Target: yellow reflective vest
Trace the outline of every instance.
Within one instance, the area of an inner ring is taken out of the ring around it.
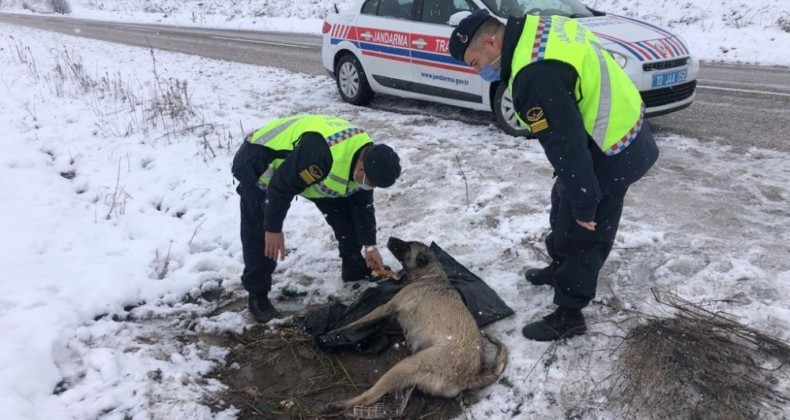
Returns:
[[[533,63],[544,60],[557,60],[571,65],[578,75],[575,93],[586,131],[606,155],[617,154],[629,145],[639,133],[644,117],[644,105],[638,90],[628,76],[602,47],[596,35],[577,21],[562,16],[542,17],[526,15],[523,30],[514,51],[508,87],[512,93],[513,80],[520,70]],[[516,113],[519,122],[526,130],[532,131],[529,121],[525,121],[523,116]]]
[[[368,134],[362,129],[343,119],[325,115],[301,115],[278,119],[270,122],[247,138],[250,143],[265,146],[273,150],[288,152],[292,151],[302,135],[307,132],[315,132],[323,136],[329,146],[332,158],[332,164],[329,175],[314,183],[299,194],[306,198],[328,198],[345,197],[357,191],[359,187],[353,179],[349,179],[353,157],[360,148],[372,142]],[[272,177],[287,156],[286,152],[282,158],[277,158],[270,163],[267,169],[259,178],[259,183],[262,188],[267,188]],[[312,166],[304,171],[317,171],[318,173],[305,174],[304,179],[314,178],[318,179],[324,176],[317,166]]]

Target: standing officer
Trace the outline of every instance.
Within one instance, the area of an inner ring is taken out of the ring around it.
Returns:
[[[325,217],[339,243],[339,252],[342,259],[342,280],[347,282],[367,278],[371,268],[383,268],[382,258],[376,247],[376,223],[372,189],[376,187],[386,188],[392,186],[401,173],[399,157],[388,145],[373,143],[366,131],[343,119],[324,115],[300,115],[275,120],[247,136],[234,158],[232,171],[239,184],[236,190],[240,196],[241,218],[241,236],[245,268],[242,275],[242,284],[249,293],[249,309],[257,322],[266,322],[280,316],[268,298],[277,259],[283,260],[286,250],[282,226],[291,202],[297,194],[312,201]],[[364,259],[359,251],[364,248]]]
[[[599,272],[612,247],[618,227],[628,187],[643,176],[658,158],[658,149],[648,125],[643,123],[645,108],[637,89],[627,75],[601,46],[596,36],[575,20],[559,16],[545,17],[527,15],[521,18],[510,18],[506,26],[482,8],[465,17],[452,32],[449,49],[453,57],[470,65],[488,82],[501,80],[508,83],[519,123],[539,140],[554,170],[556,178],[551,194],[550,231],[545,244],[552,261],[546,268],[527,270],[526,277],[531,284],[552,286],[557,309],[542,320],[525,325],[521,333],[529,339],[545,341],[586,333],[586,325],[581,310],[594,298]]]

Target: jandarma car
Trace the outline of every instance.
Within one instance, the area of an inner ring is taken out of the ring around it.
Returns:
[[[680,110],[690,105],[694,99],[699,63],[680,36],[658,26],[636,19],[593,10],[574,0],[360,0],[348,9],[327,17],[323,26],[322,62],[327,71],[335,80],[343,101],[359,105],[369,104],[375,92],[436,102],[485,111],[493,111],[498,124],[509,134],[523,134],[515,118],[510,95],[506,88],[506,82],[489,84],[481,79],[472,68],[450,56],[448,45],[453,26],[463,13],[485,8],[504,22],[508,16],[538,15],[542,16],[561,15],[579,20],[596,34],[604,47],[631,78],[641,93],[649,117]]]

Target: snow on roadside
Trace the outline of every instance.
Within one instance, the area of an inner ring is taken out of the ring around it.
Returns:
[[[244,312],[215,313],[218,293],[224,301],[243,297],[238,278],[241,266],[236,195],[228,166],[242,134],[275,116],[329,110],[366,128],[376,140],[389,143],[401,154],[405,171],[395,188],[376,192],[381,242],[390,235],[436,243],[484,279],[518,312],[490,328],[512,351],[506,375],[513,387],[498,383],[481,392],[481,401],[469,409],[471,417],[509,417],[517,411],[545,418],[563,417],[568,407],[594,394],[588,379],[607,371],[613,361],[597,358],[596,350],[611,344],[604,336],[620,332],[609,322],[618,318],[609,305],[655,311],[649,289],[655,285],[696,300],[735,298],[725,309],[745,322],[788,338],[789,233],[786,229],[789,175],[784,154],[755,150],[742,155],[718,145],[672,136],[659,139],[662,155],[655,169],[630,191],[621,230],[596,300],[587,312],[593,331],[558,348],[556,363],[546,367],[541,362],[548,345],[525,341],[520,335],[521,325],[550,311],[551,291],[523,284],[523,266],[541,264],[525,242],[546,230],[551,171],[538,144],[503,135],[500,130],[417,114],[398,114],[341,104],[331,79],[156,51],[158,74],[187,81],[196,113],[184,124],[193,130],[167,135],[170,127],[154,126],[138,106],[132,113],[128,102],[114,101],[111,88],[100,95],[60,80],[54,69],[64,51],[82,59],[84,70],[96,80],[122,80],[140,100],[156,85],[150,51],[0,24],[1,42],[0,146],[8,152],[0,156],[0,184],[5,200],[0,209],[0,257],[6,270],[0,302],[0,330],[5,331],[0,351],[0,403],[6,418],[234,418],[234,410],[211,414],[212,393],[223,386],[203,376],[224,359],[227,350],[199,338],[250,326]],[[293,252],[280,266],[273,294],[287,287],[308,292],[291,309],[336,298],[347,301],[356,294],[341,283],[333,238],[314,207],[297,199],[285,224],[286,239]],[[386,262],[398,266],[387,252]]]

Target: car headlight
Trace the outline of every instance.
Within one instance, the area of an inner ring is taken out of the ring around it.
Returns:
[[[623,69],[626,65],[627,61],[627,57],[617,52],[609,50],[607,50],[611,55],[619,66]]]

